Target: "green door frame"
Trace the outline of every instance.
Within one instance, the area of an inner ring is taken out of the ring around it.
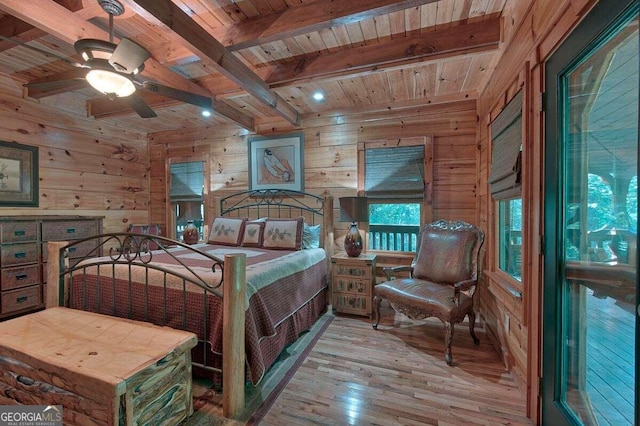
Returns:
[[[563,261],[563,253],[559,249],[558,241],[564,241],[565,236],[562,218],[562,206],[561,179],[564,175],[563,165],[560,159],[559,132],[564,111],[564,98],[558,77],[575,64],[577,60],[585,55],[585,50],[610,29],[619,20],[633,13],[638,13],[638,0],[601,0],[546,62],[545,69],[545,119],[544,216],[544,265],[543,329],[542,404],[542,424],[556,426],[581,424],[571,411],[557,400],[560,393],[562,373],[558,364],[559,340],[563,335],[560,312],[562,308],[562,286],[558,284],[565,281],[564,271],[560,267]],[[640,376],[637,361],[635,367],[635,424],[640,426],[639,397]],[[640,306],[636,305],[637,311],[635,326],[635,359],[639,360],[640,322]],[[636,275],[636,295],[640,294],[640,286]],[[636,255],[636,265],[640,265],[640,251]]]

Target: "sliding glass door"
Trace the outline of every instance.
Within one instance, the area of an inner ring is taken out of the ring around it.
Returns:
[[[638,258],[637,243],[638,221],[638,85],[639,79],[638,2],[628,0],[608,0],[600,2],[548,61],[545,69],[547,105],[545,113],[545,234],[543,346],[543,424],[626,425],[638,424],[637,360],[638,344]]]

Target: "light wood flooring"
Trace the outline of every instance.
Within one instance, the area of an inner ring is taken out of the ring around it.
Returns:
[[[525,414],[525,399],[506,370],[503,363],[480,327],[475,327],[481,342],[479,346],[473,345],[466,322],[456,325],[452,350],[454,363],[450,368],[444,361],[443,326],[439,320],[411,321],[387,308],[377,331],[372,329],[370,320],[365,317],[337,315],[297,372],[282,392],[260,424],[265,425],[441,425],[531,425]]]

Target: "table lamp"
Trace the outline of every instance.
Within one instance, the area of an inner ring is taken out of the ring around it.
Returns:
[[[339,220],[342,222],[352,222],[345,238],[344,247],[346,252],[349,257],[358,257],[361,252],[363,244],[363,240],[358,228],[357,222],[368,222],[368,206],[366,197],[339,197],[340,211],[340,216]]]

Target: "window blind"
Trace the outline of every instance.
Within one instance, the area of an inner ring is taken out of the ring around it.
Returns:
[[[492,157],[491,172],[488,180],[493,198],[497,200],[503,200],[517,197],[521,195],[522,131],[522,92],[520,91],[507,105],[491,124],[492,146]]]
[[[170,202],[187,201],[203,201],[204,171],[204,162],[188,162],[186,163],[177,163],[171,164],[171,177]]]
[[[424,146],[406,146],[402,147],[369,149],[365,150],[365,196],[372,198],[423,198],[424,190]]]

